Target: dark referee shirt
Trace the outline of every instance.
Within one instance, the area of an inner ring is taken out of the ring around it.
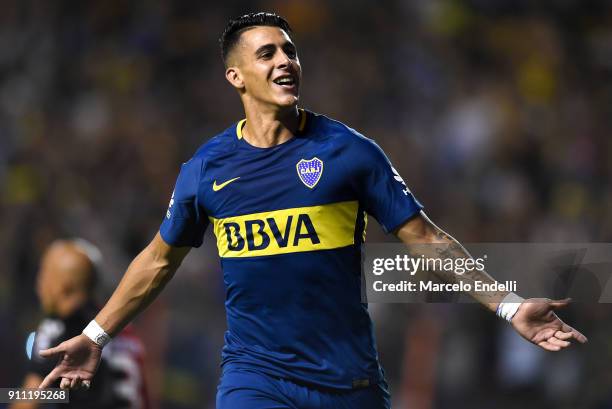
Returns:
[[[141,343],[129,328],[118,335],[104,348],[100,365],[93,379],[91,387],[88,391],[82,390],[70,391],[70,403],[57,405],[63,409],[147,409],[149,405],[145,391],[142,368],[143,348]],[[57,362],[56,358],[46,359],[39,356],[39,351],[56,345],[81,333],[84,327],[94,318],[98,308],[92,304],[87,304],[68,317],[64,319],[49,315],[40,322],[36,334],[32,356],[28,366],[28,372],[37,374],[44,378],[55,366]],[[59,379],[53,387],[59,387]]]

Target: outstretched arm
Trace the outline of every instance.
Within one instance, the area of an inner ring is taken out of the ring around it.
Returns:
[[[165,243],[158,232],[151,242],[132,262],[109,300],[95,318],[95,322],[111,337],[120,332],[135,316],[146,308],[157,296],[172,277],[184,258],[188,253],[191,247],[173,247]],[[58,379],[62,379],[60,386],[64,388],[73,388],[78,387],[82,384],[86,385],[90,382],[98,367],[102,348],[86,336],[82,334],[61,343],[55,347],[40,352],[41,356],[48,358],[54,356],[60,358],[55,368],[48,374],[39,387],[44,388],[49,387]]]
[[[412,250],[417,251],[429,258],[452,259],[458,258],[465,259],[473,258],[464,247],[456,240],[437,226],[421,211],[418,215],[412,218],[397,230],[396,234],[398,238]],[[472,283],[479,281],[486,283],[495,283],[494,279],[483,270],[474,269],[467,270],[461,276],[452,271],[441,270],[433,272],[445,282],[452,283],[462,281]],[[492,312],[496,312],[499,302],[508,294],[505,292],[491,292],[487,293],[474,291],[469,293],[471,296]]]
[[[157,296],[173,276],[191,247],[173,247],[165,243],[158,232],[152,241],[133,261],[128,268],[123,278],[105,306],[96,316],[95,321],[112,337],[121,331],[133,318],[147,307]]]
[[[559,319],[554,311],[567,305],[570,300],[529,299],[522,302],[510,322],[518,333],[529,341],[547,350],[557,351],[570,345],[571,338],[582,343],[588,341],[585,336]],[[472,258],[465,248],[456,240],[437,226],[421,211],[419,215],[412,218],[397,230],[396,234],[401,241],[412,248],[418,248],[421,253],[427,257],[436,258],[457,258],[468,259]],[[460,280],[472,282],[479,281],[485,283],[495,283],[494,279],[483,270],[474,269],[459,276],[451,271],[434,271],[445,282],[456,282]],[[498,292],[474,292],[468,293],[492,312],[497,312],[500,302],[510,293]],[[414,246],[418,244],[427,244],[422,246]]]

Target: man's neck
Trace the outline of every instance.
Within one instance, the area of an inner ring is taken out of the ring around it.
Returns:
[[[243,136],[248,143],[253,146],[263,148],[272,147],[283,143],[293,138],[298,129],[299,123],[299,113],[297,107],[293,107],[283,111],[274,110],[267,111],[259,109],[250,109],[245,105],[246,122],[242,132]]]

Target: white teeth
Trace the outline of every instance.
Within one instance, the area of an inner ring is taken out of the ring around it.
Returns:
[[[293,84],[294,82],[293,78],[289,77],[286,77],[278,79],[275,82],[278,84]]]

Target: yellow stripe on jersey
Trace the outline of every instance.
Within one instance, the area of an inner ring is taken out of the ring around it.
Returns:
[[[230,258],[263,256],[339,248],[354,244],[355,226],[357,218],[358,204],[357,200],[316,206],[292,208],[217,219],[210,217],[217,240],[217,244],[220,257]]]
[[[364,223],[362,235],[362,240],[365,244],[366,238],[366,234],[368,222],[368,219],[367,214],[364,210],[363,215],[364,219]]]

